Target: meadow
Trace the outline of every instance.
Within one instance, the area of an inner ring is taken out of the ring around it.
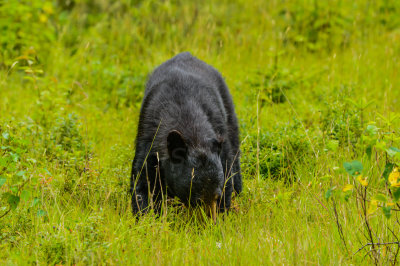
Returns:
[[[57,265],[105,264],[110,265],[237,265],[284,264],[288,265],[397,264],[399,260],[400,238],[400,136],[400,2],[396,0],[361,0],[347,1],[287,0],[255,1],[111,0],[1,0],[0,9],[0,265],[52,264]],[[224,77],[233,97],[240,125],[241,164],[244,181],[243,193],[235,196],[231,213],[220,215],[216,225],[189,210],[176,199],[169,200],[160,217],[151,212],[138,219],[132,215],[128,190],[139,112],[147,76],[159,64],[185,50],[218,69]]]

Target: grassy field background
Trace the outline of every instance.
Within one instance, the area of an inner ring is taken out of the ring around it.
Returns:
[[[400,160],[400,118],[400,74],[400,2],[395,0],[318,1],[314,0],[280,1],[224,1],[54,0],[2,0],[0,7],[0,264],[117,264],[191,264],[222,265],[237,264],[397,264],[399,245],[382,243],[397,242],[400,235],[399,211],[400,181],[396,167]],[[242,148],[243,193],[234,199],[232,212],[220,216],[217,226],[203,220],[172,199],[159,218],[150,213],[138,220],[131,213],[128,191],[130,167],[134,154],[134,142],[141,101],[147,76],[158,65],[182,51],[187,51],[217,68],[223,75],[232,93],[240,124]],[[357,252],[366,243],[372,244]]]

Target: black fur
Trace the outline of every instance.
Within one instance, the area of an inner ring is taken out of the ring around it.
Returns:
[[[231,96],[227,87],[221,75],[216,69],[194,57],[189,53],[181,53],[156,68],[148,80],[140,113],[136,143],[136,152],[132,166],[131,181],[132,207],[134,213],[146,211],[152,202],[154,209],[159,210],[162,197],[166,193],[170,196],[176,196],[186,204],[195,205],[202,201],[207,203],[218,196],[220,212],[229,209],[233,190],[237,193],[241,193],[242,187],[239,158],[239,136],[238,124]]]

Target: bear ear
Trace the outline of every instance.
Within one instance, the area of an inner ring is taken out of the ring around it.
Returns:
[[[169,132],[167,139],[167,144],[169,156],[172,162],[175,163],[180,163],[187,158],[187,146],[182,135],[182,133],[176,130],[172,130],[174,131]]]

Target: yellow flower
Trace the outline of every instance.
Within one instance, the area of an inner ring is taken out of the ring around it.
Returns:
[[[48,14],[53,14],[54,12],[54,10],[51,4],[49,3],[45,4],[43,7],[43,11]]]
[[[362,177],[364,176],[360,175],[357,177],[357,179],[361,184],[361,185],[365,187],[369,185],[368,184],[367,177]]]
[[[45,23],[46,23],[48,19],[46,15],[42,14],[40,14],[39,17],[40,22]]]
[[[388,178],[388,180],[392,187],[400,187],[400,173],[397,168],[394,168],[392,172],[390,174]]]
[[[342,190],[344,191],[342,192],[346,192],[352,190],[354,186],[350,184],[348,184],[344,186]]]
[[[396,204],[392,202],[389,202],[385,205],[390,206],[394,206]]]

